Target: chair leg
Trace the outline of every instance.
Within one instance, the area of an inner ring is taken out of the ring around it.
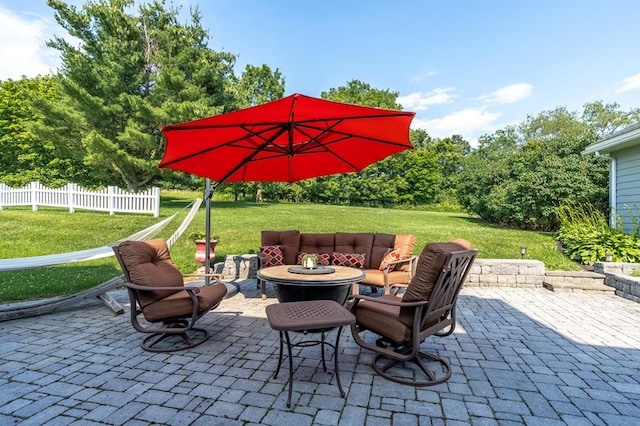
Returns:
[[[416,386],[430,386],[446,382],[451,377],[451,368],[449,363],[436,355],[427,353],[422,351],[417,353],[415,357],[408,361],[403,361],[391,358],[381,354],[377,355],[372,364],[373,369],[380,375],[386,379],[398,383]],[[412,369],[413,378],[408,378],[406,374],[408,370],[403,364],[410,361],[418,367]],[[392,369],[397,366],[402,369],[398,374],[393,374]],[[427,364],[431,365],[431,369]]]
[[[292,347],[288,332],[285,331],[284,333],[286,340],[288,353],[289,367],[289,381],[288,398],[286,404],[289,408],[291,404],[292,394],[293,379],[294,375],[293,364]]]
[[[209,335],[208,331],[204,329],[195,327],[181,333],[161,332],[151,334],[141,341],[141,346],[144,350],[152,352],[173,352],[192,348],[203,343],[208,339]],[[162,343],[166,343],[163,345],[158,345]]]
[[[266,281],[262,280],[260,281],[261,295],[262,299],[265,300],[267,299],[266,290]]]

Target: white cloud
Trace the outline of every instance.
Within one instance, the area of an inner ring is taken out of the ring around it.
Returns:
[[[435,138],[440,138],[449,137],[455,134],[463,136],[472,146],[476,145],[478,137],[484,134],[494,132],[499,126],[493,124],[502,114],[489,112],[484,108],[468,108],[457,111],[440,118],[425,120],[414,118],[411,127],[426,130],[429,135]]]
[[[628,77],[622,80],[621,85],[621,86],[617,91],[617,93],[621,93],[633,90],[638,89],[640,88],[640,73],[637,74],[629,77]]]
[[[47,74],[56,70],[60,63],[58,52],[45,46],[47,40],[52,38],[57,24],[52,20],[35,15],[19,16],[8,10],[0,8],[0,59],[0,80],[11,79],[18,79],[23,76],[32,77],[39,74]]]
[[[412,83],[413,82],[418,82],[436,75],[438,74],[433,70],[429,70],[418,74],[411,78]]]
[[[488,95],[482,96],[477,99],[484,101],[484,103],[491,103],[508,104],[517,102],[530,96],[533,90],[533,85],[526,83],[517,83],[502,88],[495,91]]]
[[[404,109],[418,111],[427,109],[430,105],[450,103],[453,98],[457,97],[454,92],[455,88],[437,88],[430,92],[415,92],[405,96],[401,96],[397,98],[397,102],[401,104]]]

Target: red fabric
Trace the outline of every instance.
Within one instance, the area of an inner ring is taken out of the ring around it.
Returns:
[[[283,265],[283,256],[281,248],[278,244],[275,246],[265,246],[261,247],[261,252],[263,256],[264,260],[264,267],[269,267]]]
[[[395,261],[400,260],[400,251],[395,249],[393,250],[389,250],[381,262],[379,268],[380,271],[382,271],[387,267],[387,263]],[[389,272],[393,271],[395,269],[395,265],[391,265],[390,267],[389,265]]]
[[[351,253],[341,253],[335,252],[332,254],[331,261],[332,265],[343,266],[351,267],[360,269],[364,268],[365,260],[365,254]]]
[[[229,113],[180,124],[165,126],[162,130],[167,140],[165,152],[159,167],[175,169],[224,182],[247,181],[273,181],[292,182],[314,177],[362,170],[369,165],[390,155],[412,147],[409,138],[409,124],[416,113],[359,106],[319,99],[298,94],[294,94],[279,100]]]

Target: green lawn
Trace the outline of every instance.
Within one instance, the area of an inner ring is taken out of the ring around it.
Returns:
[[[427,242],[464,238],[472,242],[473,247],[480,249],[479,258],[518,259],[521,245],[527,246],[527,258],[542,260],[548,269],[579,269],[578,265],[566,259],[556,250],[556,240],[552,234],[508,229],[486,225],[479,220],[460,213],[447,213],[426,211],[305,204],[242,203],[215,199],[212,205],[212,234],[221,236],[215,252],[218,261],[230,254],[255,253],[259,247],[261,229],[281,230],[298,229],[302,232],[360,232],[411,233],[417,237],[417,254]],[[41,208],[37,213],[26,208],[7,208],[0,211],[0,258],[11,258],[59,253],[95,247],[119,240],[158,221],[150,215],[119,214],[112,216],[102,212],[77,211],[71,214],[65,209]],[[120,270],[114,257],[104,259],[14,272],[0,272],[0,302],[24,300],[70,294],[94,286],[120,274]],[[171,249],[172,257],[183,273],[192,272],[200,265],[194,260],[195,246],[187,237],[191,231],[204,229],[205,213],[204,203],[190,227]],[[161,219],[180,211],[180,215],[159,235],[167,239],[186,215],[185,206],[202,194],[196,193],[164,191],[161,196]]]

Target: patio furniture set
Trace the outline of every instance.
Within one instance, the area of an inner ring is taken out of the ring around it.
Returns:
[[[325,346],[333,347],[336,382],[342,397],[344,393],[339,377],[338,348],[342,327],[349,326],[355,342],[361,347],[377,353],[371,367],[382,377],[400,383],[417,386],[433,385],[449,380],[451,368],[447,360],[426,352],[419,346],[430,336],[447,336],[454,332],[456,301],[461,287],[477,254],[466,240],[426,244],[419,257],[411,255],[416,237],[385,234],[302,234],[296,231],[275,232],[265,230],[262,242],[269,241],[269,251],[280,245],[283,265],[265,266],[257,273],[263,287],[268,280],[281,289],[290,286],[294,291],[278,292],[279,303],[266,306],[267,319],[272,329],[279,332],[279,358],[274,378],[279,374],[285,344],[289,359],[289,370],[287,407],[291,402],[293,375],[292,347],[321,345],[323,367],[326,372]],[[131,321],[136,330],[150,335],[141,342],[142,349],[158,352],[168,352],[186,349],[202,343],[208,338],[208,331],[194,326],[200,317],[216,307],[226,295],[226,287],[214,273],[215,284],[203,287],[189,287],[184,285],[183,277],[173,263],[164,240],[154,240],[146,242],[126,241],[113,248],[124,272],[131,305]],[[330,248],[332,253],[356,254],[366,250],[369,269],[319,264],[305,268],[296,261],[308,254],[327,254]],[[385,290],[381,296],[348,295],[350,288],[366,282],[367,274],[374,271],[375,262],[381,262],[382,268],[376,269],[383,278],[377,286]],[[408,265],[408,280],[394,284],[390,278],[395,271],[385,270],[383,259],[399,246],[405,249],[396,265]],[[339,295],[320,292],[306,292],[299,290],[308,287],[322,288],[327,287],[340,287]],[[292,343],[289,332],[301,332],[318,338]],[[326,333],[337,328],[335,343],[328,343]],[[273,261],[268,255],[260,258],[264,261]],[[141,325],[140,315],[148,325]],[[300,243],[293,249],[296,237]],[[349,298],[343,297],[345,287]],[[308,245],[314,240],[316,246]],[[344,245],[348,240],[352,245]]]

